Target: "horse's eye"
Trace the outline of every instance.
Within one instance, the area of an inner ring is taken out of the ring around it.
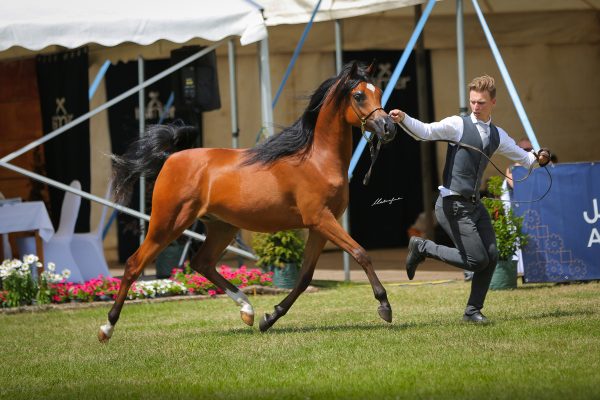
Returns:
[[[364,93],[359,91],[360,92],[356,92],[353,94],[353,98],[358,102],[362,101],[364,98]]]

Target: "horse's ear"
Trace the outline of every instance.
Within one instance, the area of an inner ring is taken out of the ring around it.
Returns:
[[[372,62],[366,70],[367,77],[368,76],[372,76],[375,71],[376,60],[374,58]]]
[[[351,67],[348,77],[349,76],[351,77],[356,75],[358,70],[358,63],[357,61],[353,61]]]

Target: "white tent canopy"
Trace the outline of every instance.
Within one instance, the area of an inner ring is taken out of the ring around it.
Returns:
[[[191,0],[173,0],[166,2],[158,0],[147,0],[143,2],[116,0],[104,0],[97,2],[86,2],[83,7],[81,0],[58,0],[47,2],[36,0],[20,0],[9,2],[3,6],[0,15],[0,52],[17,45],[35,51],[54,45],[75,48],[92,42],[105,46],[113,46],[126,42],[131,42],[146,46],[163,38],[176,43],[182,43],[194,38],[216,41],[235,35],[240,36],[241,45],[252,43],[265,38],[267,34],[261,11],[252,3],[244,0],[221,0],[214,2]]]
[[[322,0],[319,10],[314,20],[316,22],[347,18],[391,10],[423,3],[427,0]],[[318,0],[254,0],[264,8],[264,17],[268,26],[274,26],[284,24],[296,24],[307,23],[310,19],[313,10],[316,5]]]

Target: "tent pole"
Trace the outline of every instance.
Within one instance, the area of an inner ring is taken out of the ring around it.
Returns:
[[[144,135],[145,127],[145,92],[144,87],[140,87],[138,94],[138,110],[139,132],[139,138],[142,139]],[[140,176],[139,185],[139,209],[141,214],[145,214],[145,200],[146,184],[144,176]],[[144,59],[140,56],[138,59],[138,87],[144,82]],[[139,219],[139,225],[140,233],[139,240],[140,246],[145,238],[145,223],[144,219]]]
[[[336,71],[338,74],[341,72],[343,65],[343,59],[342,55],[343,49],[343,37],[342,24],[340,20],[335,20],[335,26],[334,24],[335,32],[335,51]]]
[[[464,15],[463,0],[456,0],[456,38],[457,46],[458,80],[459,106],[459,113],[462,117],[468,115],[468,111],[466,101],[466,84],[465,61],[464,29]]]
[[[228,57],[229,67],[230,89],[230,97],[232,136],[232,148],[239,148],[239,137],[238,114],[237,84],[236,69],[236,57],[235,44],[233,39],[230,39],[228,43]]]
[[[541,148],[531,125],[509,73],[489,28],[478,4],[477,0],[472,0],[473,5],[482,27],[503,79],[507,87],[509,93],[525,131],[535,150]]]
[[[268,37],[259,42],[259,73],[261,96],[262,129],[265,131],[267,136],[273,136],[273,112],[272,105],[271,82],[269,59],[269,54]]]
[[[342,69],[342,64],[343,62],[342,57],[343,39],[341,21],[336,19],[334,24],[335,32],[335,51],[336,73],[339,74]],[[349,282],[351,278],[350,273],[350,257],[347,252],[343,251],[342,253],[343,259],[344,281]],[[347,207],[343,214],[342,219],[342,225],[346,232],[350,233],[349,211]]]
[[[420,148],[422,183],[423,208],[425,215],[425,236],[429,239],[433,239],[433,207],[434,201],[432,177],[431,172],[432,156],[432,143],[423,141],[419,145]],[[416,68],[417,84],[419,119],[422,121],[430,121],[429,108],[429,95],[426,65],[426,54],[424,46],[424,36],[422,33],[417,42],[415,51],[416,59]],[[422,7],[420,4],[415,6],[415,24],[420,20],[422,12]]]

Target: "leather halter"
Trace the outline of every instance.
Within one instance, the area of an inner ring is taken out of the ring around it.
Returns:
[[[364,118],[360,116],[360,115],[354,106],[352,104],[352,108],[356,115],[359,119],[361,123],[360,130],[361,128],[361,134],[370,145],[373,140],[373,137],[369,138],[366,134],[366,129],[365,129],[367,121],[373,113],[379,110],[386,111],[381,107],[374,108],[371,112],[369,112]]]
[[[360,127],[362,136],[366,140],[369,145],[369,149],[371,158],[371,164],[368,171],[363,179],[363,185],[368,185],[373,167],[375,163],[379,153],[382,143],[381,137],[377,142],[376,147],[373,143],[374,139],[376,135],[374,134],[370,137],[367,136],[365,127],[368,120],[373,113],[379,110],[386,111],[381,107],[375,108],[370,112],[363,118],[356,109],[353,102],[351,102],[352,108],[356,115],[359,119],[361,123]]]

